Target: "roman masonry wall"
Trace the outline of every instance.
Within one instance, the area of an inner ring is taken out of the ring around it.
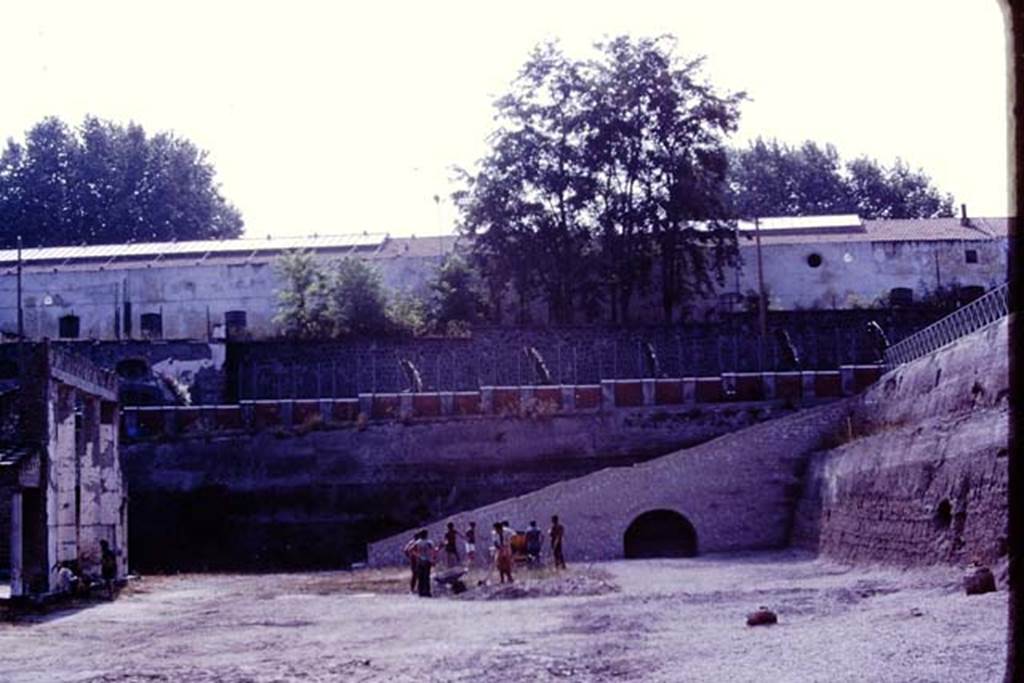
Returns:
[[[518,387],[506,392],[482,392],[469,403],[491,408],[473,415],[445,414],[405,419],[377,412],[377,419],[341,421],[329,426],[316,420],[297,423],[299,427],[272,426],[248,432],[212,413],[225,430],[209,432],[185,429],[182,434],[153,434],[124,447],[124,465],[129,485],[133,566],[140,571],[336,567],[366,559],[366,544],[409,527],[609,467],[622,468],[795,411],[796,402],[785,399],[662,403],[667,391],[649,383],[611,383],[586,394],[576,389],[550,388],[576,400],[577,412],[509,411],[509,405],[542,388]],[[404,407],[435,414],[448,404],[436,395],[403,395],[370,398],[371,406]],[[297,406],[259,405],[226,408],[238,420],[246,409],[254,420],[291,411],[290,420],[297,420]],[[181,411],[136,411],[136,426],[145,427],[148,414],[158,416],[156,428],[183,417]],[[595,407],[580,407],[585,394]],[[619,407],[605,408],[605,401],[615,401]]]

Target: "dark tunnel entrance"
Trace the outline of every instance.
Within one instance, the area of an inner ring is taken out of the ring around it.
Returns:
[[[692,524],[682,515],[672,510],[661,509],[646,512],[637,517],[629,526],[624,535],[624,555],[626,559],[651,558],[690,557],[697,555],[697,534]]]

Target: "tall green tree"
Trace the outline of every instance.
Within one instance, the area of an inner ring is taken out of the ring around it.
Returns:
[[[603,278],[609,285],[613,319],[627,323],[633,293],[646,290],[654,272],[660,285],[664,321],[670,322],[678,305],[694,295],[707,291],[736,257],[735,233],[729,228],[725,198],[727,161],[725,138],[736,129],[743,93],[720,95],[702,76],[703,59],[684,61],[675,56],[675,40],[669,36],[635,39],[620,37],[598,46],[601,55],[590,63],[595,129],[590,151],[597,198],[596,214]]]
[[[359,259],[347,258],[331,263],[322,263],[310,251],[296,251],[282,255],[275,266],[280,283],[278,291],[278,309],[274,319],[284,337],[299,339],[320,339],[353,336],[379,336],[419,334],[425,327],[422,301],[400,292],[388,297],[379,273]]]
[[[388,315],[388,299],[379,274],[362,261],[354,258],[345,258],[335,263],[331,275],[331,282],[328,294],[328,308],[327,315],[333,324],[335,336],[360,335],[377,335],[386,334],[394,330]]]
[[[872,159],[863,156],[843,164],[835,147],[808,141],[796,148],[777,141],[758,138],[745,148],[733,150],[730,156],[729,183],[734,214],[743,217],[855,213],[866,218],[925,218],[952,215],[953,197],[933,187],[931,180],[923,171],[912,169],[899,159],[889,168]]]
[[[430,324],[438,331],[445,332],[452,324],[471,325],[478,323],[484,318],[486,311],[486,303],[482,285],[476,272],[464,258],[457,254],[451,254],[438,269],[437,277],[430,284],[431,295],[428,304],[428,316]]]
[[[239,212],[222,197],[207,155],[190,142],[165,131],[149,137],[141,126],[130,122],[127,126],[88,116],[76,130],[56,118],[46,118],[27,132],[23,143],[10,138],[0,158],[0,246],[12,246],[20,233],[27,246],[36,246],[227,238],[241,235],[243,224]]]
[[[328,300],[330,285],[328,278],[321,268],[312,252],[307,250],[298,250],[281,255],[276,265],[277,275],[282,284],[278,292],[278,307],[274,321],[280,328],[283,335],[290,338],[307,339],[333,336],[333,330],[328,314]]]
[[[632,297],[652,284],[652,273],[659,271],[667,320],[686,296],[705,287],[735,253],[734,233],[727,229],[724,184],[726,166],[724,139],[735,127],[741,95],[720,95],[701,78],[701,61],[681,62],[670,37],[635,39],[622,37],[597,45],[597,56],[586,60],[568,58],[555,44],[540,45],[530,56],[508,94],[497,101],[497,129],[491,139],[491,152],[478,163],[475,173],[465,173],[465,188],[455,195],[463,232],[473,237],[472,257],[487,281],[495,304],[509,286],[517,293],[521,312],[536,292],[548,303],[549,318],[556,323],[572,322],[578,310],[594,310],[605,302],[612,320],[628,321]]]

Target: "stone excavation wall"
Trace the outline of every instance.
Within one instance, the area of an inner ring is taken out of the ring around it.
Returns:
[[[485,544],[494,521],[509,520],[515,529],[524,529],[531,519],[546,527],[551,515],[557,514],[567,528],[566,555],[568,562],[620,559],[625,555],[625,536],[632,523],[647,512],[666,510],[682,516],[694,528],[698,554],[772,548],[786,545],[807,458],[833,436],[848,414],[848,401],[840,401],[738,430],[702,444],[633,467],[616,467],[558,483],[528,494],[436,520],[427,527],[433,539],[440,538],[446,522],[454,521],[461,530],[473,519],[483,531]],[[401,550],[411,534],[410,530],[370,545],[369,562],[377,566],[402,564]]]
[[[384,419],[308,431],[271,428],[252,433],[229,431],[146,439],[122,448],[130,496],[132,565],[138,571],[223,569],[246,570],[319,567],[336,568],[366,559],[366,543],[418,524],[535,490],[603,468],[624,467],[794,411],[782,401],[640,407],[523,417],[489,415],[436,417],[426,420]]]
[[[935,353],[889,373],[855,402],[852,412],[834,447],[816,454],[810,464],[793,531],[792,543],[847,561],[881,561],[909,565],[935,562],[965,564],[975,558],[991,565],[1007,553],[1008,369],[1008,318]]]

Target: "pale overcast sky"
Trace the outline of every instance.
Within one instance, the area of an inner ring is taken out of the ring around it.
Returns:
[[[747,91],[737,142],[761,135],[795,143],[807,139],[834,143],[845,158],[866,154],[889,164],[897,156],[923,168],[974,215],[1007,215],[1007,91],[1003,16],[997,0],[747,0],[631,2],[335,2],[206,2],[31,2],[1,8],[0,73],[5,94],[0,113],[0,137],[19,137],[42,117],[55,114],[76,125],[86,113],[124,122],[134,119],[151,132],[170,129],[208,150],[226,196],[241,209],[250,236],[372,232],[425,235],[451,231],[455,216],[449,200],[449,167],[470,165],[485,153],[495,97],[504,92],[534,44],[558,37],[568,52],[579,56],[604,36],[675,34],[682,56],[707,55],[706,74],[721,89]],[[440,212],[431,198],[441,194]]]

